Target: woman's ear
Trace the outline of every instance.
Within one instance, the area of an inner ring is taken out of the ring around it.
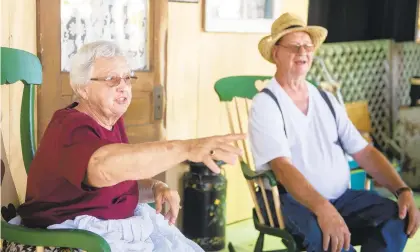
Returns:
[[[81,87],[77,88],[77,92],[78,96],[84,100],[88,100],[88,94],[89,92],[87,87],[85,86],[83,87]]]

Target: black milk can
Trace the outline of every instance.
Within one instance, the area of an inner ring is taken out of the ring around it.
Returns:
[[[213,251],[222,250],[225,246],[225,230],[226,224],[225,220],[226,206],[226,194],[227,182],[226,177],[222,174],[213,173],[204,163],[187,162],[190,166],[190,170],[184,174],[183,179],[184,192],[183,217],[183,231],[184,235],[195,242],[206,251]],[[220,166],[225,163],[218,161],[216,165]]]

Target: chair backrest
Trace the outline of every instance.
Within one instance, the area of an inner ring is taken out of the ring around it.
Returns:
[[[224,103],[226,107],[228,116],[230,131],[232,133],[243,133],[248,132],[248,114],[251,107],[252,100],[255,95],[266,86],[266,81],[272,78],[272,76],[233,76],[219,79],[215,84],[215,90],[218,95],[220,101]],[[264,219],[262,210],[257,199],[257,188],[261,188],[261,195],[264,201],[265,214],[268,218],[268,224],[272,227],[277,225],[283,230],[284,226],[281,212],[278,191],[274,177],[271,173],[272,178],[268,177],[269,178],[273,196],[275,210],[274,214],[267,199],[267,195],[265,191],[265,185],[262,178],[257,176],[255,172],[251,170],[255,168],[250,147],[248,140],[243,140],[239,142],[239,146],[244,152],[244,156],[241,160],[241,168],[244,176],[247,180],[248,185],[255,208],[259,223],[266,225],[266,220]],[[367,101],[359,101],[345,104],[348,115],[359,131],[371,133],[371,123],[369,114]],[[316,87],[317,83],[309,81]],[[275,223],[274,215],[279,222]],[[325,88],[321,84],[321,89]]]
[[[254,162],[251,151],[250,145],[248,139],[239,142],[238,145],[244,152],[244,157],[241,158],[241,169],[247,183],[255,209],[254,218],[258,218],[258,222],[262,225],[268,225],[271,227],[279,226],[281,230],[285,228],[280,206],[280,198],[276,180],[272,171],[265,172],[263,177],[257,174],[254,170]],[[219,100],[225,104],[228,116],[230,132],[235,133],[243,133],[248,132],[248,114],[251,107],[251,103],[254,96],[266,86],[267,82],[273,76],[231,76],[218,80],[215,84],[214,88],[219,97]],[[262,178],[267,178],[270,183],[271,190],[274,206],[269,203],[268,197],[266,191],[266,185]],[[259,205],[259,201],[257,197],[259,192],[264,202],[262,207]]]
[[[272,78],[272,76],[232,76],[218,80],[215,84],[215,90],[218,95],[220,101],[226,105],[228,116],[230,132],[235,133],[243,133],[248,132],[248,114],[253,97],[266,85],[266,81]],[[268,217],[270,226],[273,227],[276,225],[273,217],[276,216],[278,221],[278,226],[283,229],[284,227],[283,219],[281,215],[278,190],[276,186],[272,187],[273,196],[275,208],[273,213],[268,201],[265,190],[265,185],[261,177],[255,178],[255,173],[252,169],[254,168],[254,163],[248,140],[239,141],[238,145],[244,152],[244,156],[241,160],[241,166],[242,172],[247,181],[248,186],[255,208],[259,223],[265,225],[265,222],[262,210],[258,203],[256,187],[260,187],[263,198],[265,209],[264,213]]]
[[[230,131],[233,133],[243,133],[247,132],[248,122],[248,112],[250,108],[252,98],[265,86],[264,82],[272,77],[266,76],[232,76],[230,77],[222,78],[215,83],[215,90],[219,97],[220,102],[225,102],[228,115]],[[242,140],[240,147],[244,150],[245,158],[245,162],[252,167],[253,162],[249,146],[246,140]]]
[[[216,82],[214,88],[221,102],[225,102],[228,114],[230,130],[233,133],[243,133],[247,132],[248,118],[248,113],[251,106],[251,101],[256,94],[265,87],[268,80],[272,78],[272,76],[231,76],[220,79]],[[245,151],[245,162],[253,168],[253,160],[247,140],[243,140],[240,147]],[[309,81],[316,87],[316,83]]]
[[[42,82],[42,67],[38,57],[26,51],[22,50],[4,47],[1,47],[0,55],[1,57],[1,85],[6,84],[12,84],[21,81],[24,85],[20,117],[20,129],[22,153],[26,172],[28,172],[30,164],[34,156],[36,148],[35,137],[34,112],[34,97],[35,99],[34,85],[40,85]]]
[[[215,90],[221,102],[225,103],[229,122],[230,132],[235,133],[243,133],[248,132],[248,115],[251,105],[253,97],[264,88],[272,76],[231,76],[218,80],[215,84]],[[259,223],[266,224],[261,207],[259,206],[257,198],[257,188],[261,189],[261,195],[264,201],[265,214],[268,218],[268,224],[272,227],[278,225],[282,230],[284,227],[283,218],[280,210],[279,193],[273,173],[267,174],[271,187],[274,203],[274,214],[268,200],[262,177],[258,177],[252,169],[255,167],[248,139],[239,142],[239,146],[244,152],[244,156],[241,161],[241,168],[244,176],[247,180],[248,185],[255,208]],[[312,85],[317,86],[317,82],[309,81]],[[275,217],[279,223],[275,223]]]

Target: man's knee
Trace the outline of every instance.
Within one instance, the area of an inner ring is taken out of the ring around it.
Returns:
[[[398,218],[399,212],[399,210],[397,202],[387,198],[383,198],[383,203],[382,207],[381,207],[384,213],[389,219]]]
[[[311,220],[306,227],[305,230],[300,230],[301,232],[302,244],[307,250],[308,251],[315,251],[313,252],[323,251],[323,243],[322,232],[320,228],[315,220]]]
[[[324,251],[323,246],[323,235],[321,230],[316,221],[312,222],[308,225],[308,229],[305,236],[303,243],[304,246],[308,252],[322,252]],[[355,251],[352,246],[349,251]],[[328,251],[330,251],[330,247],[331,243],[330,242]],[[344,248],[341,250],[344,252]]]
[[[407,241],[408,237],[406,233],[408,218],[402,219],[399,218],[399,211],[398,204],[394,201],[387,199],[383,199],[381,209],[379,213],[381,217],[377,218],[380,224],[380,233],[388,251],[403,251]]]
[[[408,237],[406,233],[407,225],[407,219],[392,218],[385,222],[381,228],[381,233],[384,240],[387,245],[388,248],[392,248],[392,251],[403,251],[407,241]]]
[[[408,222],[408,216],[404,219],[399,219],[399,210],[398,205],[395,201],[388,200],[382,209],[382,214],[384,214],[386,218],[381,226],[381,232],[386,242],[388,242],[388,240],[397,241],[405,244],[408,237],[406,233]]]

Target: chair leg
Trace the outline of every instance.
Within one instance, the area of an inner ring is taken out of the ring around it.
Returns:
[[[230,241],[228,244],[228,251],[231,252],[236,252],[234,248],[232,243]]]
[[[292,252],[301,251],[299,250],[298,249],[296,243],[294,240],[284,239],[282,239],[283,244],[286,246],[288,252]]]
[[[260,233],[256,243],[254,250],[254,252],[263,252],[264,239],[264,235],[261,231]]]

